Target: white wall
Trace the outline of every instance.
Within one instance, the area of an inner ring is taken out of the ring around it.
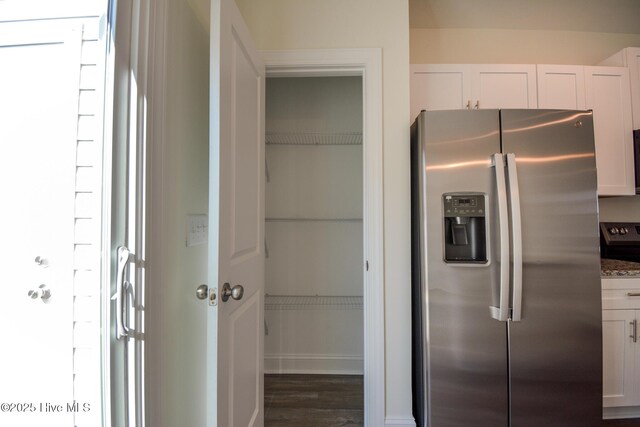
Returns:
[[[362,148],[363,110],[362,78],[358,76],[341,77],[269,78],[266,84],[266,161],[268,173],[265,193],[265,237],[268,255],[265,261],[265,291],[267,295],[324,296],[363,296],[363,152]],[[266,373],[363,374],[363,305],[353,309],[327,304],[273,307],[268,296],[265,300],[265,326],[268,331],[264,339]],[[328,221],[272,221],[273,218],[312,218],[333,219]],[[332,144],[337,139],[351,141],[354,145]]]
[[[533,63],[594,65],[625,47],[640,46],[640,34],[599,33],[594,32],[487,29],[463,29],[457,28],[435,29],[412,28],[410,32],[410,63]]]
[[[197,285],[207,282],[207,244],[185,247],[186,215],[208,213],[208,150],[209,36],[185,0],[168,0],[157,4],[168,4],[164,13],[167,20],[166,34],[155,35],[155,43],[166,44],[163,72],[165,105],[154,117],[160,121],[159,135],[151,141],[154,159],[158,168],[151,171],[152,200],[151,219],[163,233],[150,237],[149,259],[151,263],[147,294],[147,331],[146,335],[147,367],[147,425],[155,427],[192,426],[203,426],[206,409],[204,399],[194,399],[186,403],[184,396],[192,396],[191,390],[199,390],[200,395],[206,395],[205,374],[192,367],[205,365],[206,343],[184,326],[206,323],[206,305],[194,298]]]
[[[390,423],[411,418],[410,299],[410,194],[409,159],[409,53],[408,4],[405,0],[236,0],[246,22],[259,49],[270,50],[326,48],[354,48],[377,47],[383,48],[384,182],[385,276],[386,416]]]

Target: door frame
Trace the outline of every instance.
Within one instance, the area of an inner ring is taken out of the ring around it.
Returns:
[[[267,77],[278,75],[289,76],[361,76],[363,80],[363,193],[364,199],[363,214],[364,283],[363,298],[364,348],[364,377],[365,425],[369,427],[381,427],[385,425],[385,355],[383,178],[382,48],[364,48],[360,49],[328,49],[273,51],[260,51],[265,64]],[[149,144],[146,155],[148,163],[146,189],[147,211],[145,216],[148,224],[146,231],[148,259],[162,260],[166,257],[166,250],[161,243],[163,226],[167,220],[162,209],[164,192],[162,183],[165,139],[163,133],[165,93],[164,88],[165,74],[164,69],[166,36],[164,32],[167,23],[166,0],[157,0],[144,10],[149,18],[149,27],[147,67],[148,75],[144,87],[148,95],[146,134]],[[162,354],[155,354],[151,360],[152,346],[147,349],[146,370],[152,373],[146,377],[145,395],[147,402],[161,402],[161,388],[153,375],[165,362]],[[155,277],[157,288],[162,288],[163,265],[148,266],[148,278]],[[161,331],[151,328],[145,332],[148,345],[164,341]],[[162,293],[146,293],[145,305],[155,305],[161,303]],[[149,312],[148,323],[154,324],[154,315]]]
[[[381,48],[364,48],[358,49],[271,50],[260,51],[266,70],[266,77],[318,77],[341,76],[361,76],[363,81],[363,243],[364,262],[363,269],[364,276],[363,299],[364,341],[364,413],[365,425],[369,427],[383,426],[385,414],[385,357],[384,292],[384,238],[383,215],[383,177],[382,52]]]

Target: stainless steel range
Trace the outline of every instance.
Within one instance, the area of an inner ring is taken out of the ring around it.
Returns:
[[[600,236],[601,254],[602,258],[623,260],[640,262],[640,222],[600,222]]]

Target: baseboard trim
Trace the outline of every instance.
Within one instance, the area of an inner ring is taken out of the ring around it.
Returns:
[[[386,418],[385,419],[385,427],[416,427],[415,419],[411,418],[392,418],[388,417]]]
[[[363,374],[363,356],[345,355],[302,354],[273,354],[264,356],[264,372],[268,374],[330,374],[359,375]]]
[[[615,419],[636,418],[640,418],[640,407],[604,407],[603,410],[603,419]]]

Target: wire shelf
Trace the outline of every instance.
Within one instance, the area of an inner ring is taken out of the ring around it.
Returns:
[[[265,294],[265,310],[362,310],[363,306],[363,298],[360,296],[318,296],[271,295]]]
[[[271,145],[362,145],[362,133],[356,132],[330,133],[312,132],[294,132],[290,133],[280,132],[267,132],[265,135],[265,143]]]

